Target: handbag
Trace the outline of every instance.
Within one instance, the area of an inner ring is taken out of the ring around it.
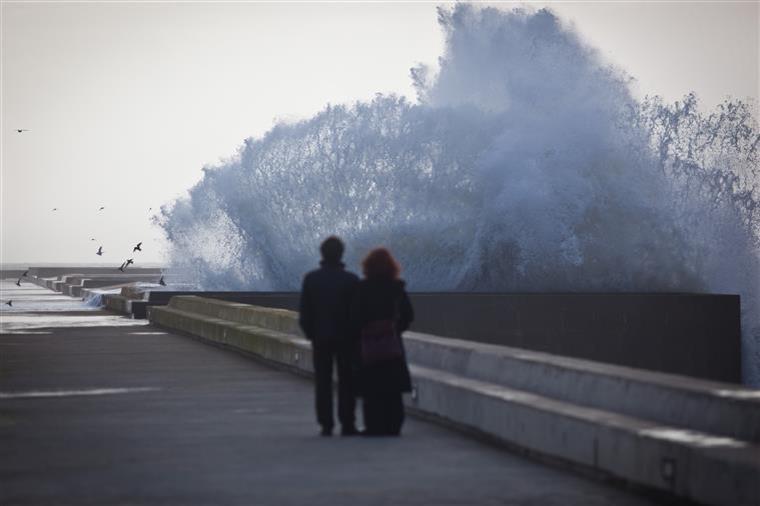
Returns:
[[[395,360],[403,358],[404,354],[401,339],[396,327],[396,318],[390,319],[375,320],[368,323],[361,329],[360,341],[361,345],[361,357],[363,365],[371,365]],[[398,313],[397,306],[394,315]]]

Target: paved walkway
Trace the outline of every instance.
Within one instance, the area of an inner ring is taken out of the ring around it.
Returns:
[[[401,438],[320,438],[313,418],[311,382],[267,367],[245,357],[100,311],[71,307],[71,299],[61,299],[58,312],[51,291],[26,287],[19,289],[3,281],[2,299],[15,298],[13,313],[3,310],[0,340],[0,504],[132,504],[363,505],[644,505],[656,503],[639,495],[541,465],[432,424],[409,418]],[[75,322],[89,318],[90,326]]]

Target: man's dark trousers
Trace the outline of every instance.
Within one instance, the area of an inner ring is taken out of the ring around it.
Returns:
[[[322,340],[318,343],[312,341],[313,351],[313,361],[315,376],[317,421],[325,429],[330,430],[334,427],[333,408],[333,364],[337,364],[338,384],[338,418],[343,428],[354,427],[355,421],[355,409],[356,401],[354,383],[354,364],[355,359],[352,345],[344,341],[328,340]]]

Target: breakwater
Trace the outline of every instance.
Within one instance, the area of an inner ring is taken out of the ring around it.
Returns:
[[[739,297],[734,295],[672,294],[508,294],[486,293],[419,293],[409,293],[417,315],[412,330],[453,338],[525,349],[707,379],[739,383],[741,379],[740,350],[741,346]],[[136,293],[128,287],[122,294],[104,295],[104,304],[111,309],[145,319],[149,307],[166,306],[174,296],[194,295],[226,301],[292,310],[297,310],[299,294],[292,292],[259,292],[147,290]]]

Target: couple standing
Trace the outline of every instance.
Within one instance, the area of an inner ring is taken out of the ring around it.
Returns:
[[[355,274],[346,271],[342,259],[344,244],[333,235],[324,241],[320,248],[322,259],[320,268],[310,272],[305,276],[301,293],[299,322],[304,334],[312,344],[316,389],[316,409],[322,435],[331,436],[334,427],[333,408],[333,363],[337,365],[338,385],[338,418],[341,424],[341,434],[346,436],[359,434],[355,422],[356,398],[361,396],[365,429],[361,435],[399,435],[404,418],[402,392],[411,392],[411,380],[400,335],[413,322],[413,310],[402,281],[398,276],[401,268],[386,248],[373,249],[362,262],[364,279],[360,280]]]

